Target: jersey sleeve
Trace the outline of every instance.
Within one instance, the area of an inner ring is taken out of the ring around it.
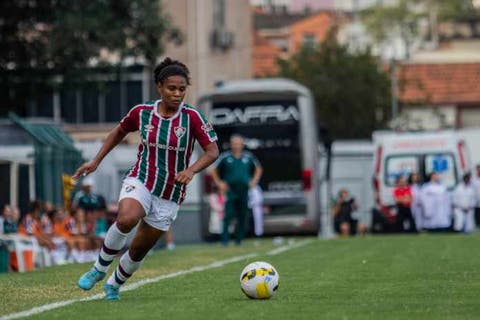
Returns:
[[[193,134],[195,138],[199,143],[203,149],[209,144],[213,142],[217,141],[217,135],[212,126],[201,112],[197,110],[191,113],[191,126]]]
[[[139,120],[141,108],[140,106],[134,106],[128,113],[120,122],[120,125],[123,131],[127,132],[133,132],[139,130],[139,126],[140,120]]]

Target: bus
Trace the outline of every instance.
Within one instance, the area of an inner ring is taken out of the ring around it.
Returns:
[[[263,168],[263,175],[260,182],[264,198],[264,226],[265,234],[314,233],[318,231],[320,214],[319,193],[319,158],[318,135],[314,100],[311,93],[307,88],[292,80],[277,78],[231,81],[219,84],[214,91],[201,97],[198,105],[212,123],[219,138],[218,144],[221,151],[228,149],[229,137],[233,134],[239,134],[244,137],[245,147],[257,157]],[[209,209],[204,200],[203,205],[203,221],[208,221]],[[204,176],[204,181],[208,180],[208,176]]]

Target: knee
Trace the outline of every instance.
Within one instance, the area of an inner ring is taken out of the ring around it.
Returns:
[[[129,215],[119,215],[116,222],[117,227],[121,232],[126,233],[130,232],[136,225],[138,223],[139,219],[138,217]]]

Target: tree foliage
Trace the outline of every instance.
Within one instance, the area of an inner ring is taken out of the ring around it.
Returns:
[[[388,76],[379,65],[377,60],[368,51],[355,53],[350,53],[345,46],[337,42],[334,29],[332,30],[322,44],[312,48],[304,47],[296,54],[287,60],[279,60],[280,76],[290,78],[303,84],[312,91],[316,102],[318,121],[326,124],[334,138],[338,139],[363,138],[370,138],[372,131],[384,127],[389,117],[390,93],[390,82]]]
[[[141,58],[148,64],[154,64],[156,59],[163,53],[165,40],[179,41],[181,37],[179,30],[173,26],[169,18],[162,10],[159,0],[19,0],[15,1],[0,1],[0,77],[2,93],[13,103],[19,99],[24,100],[45,88],[60,84],[67,85],[78,84],[91,66],[111,66],[117,64],[127,57]]]

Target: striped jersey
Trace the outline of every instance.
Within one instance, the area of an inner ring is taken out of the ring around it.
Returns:
[[[152,103],[143,104],[133,107],[120,123],[121,129],[128,133],[139,130],[141,140],[138,147],[137,161],[126,176],[140,180],[153,195],[181,204],[185,197],[186,185],[174,182],[177,174],[188,167],[195,141],[198,141],[203,149],[209,144],[217,140],[217,136],[212,126],[202,113],[187,104],[182,103],[175,114],[167,118],[161,116],[157,110],[160,99]]]

